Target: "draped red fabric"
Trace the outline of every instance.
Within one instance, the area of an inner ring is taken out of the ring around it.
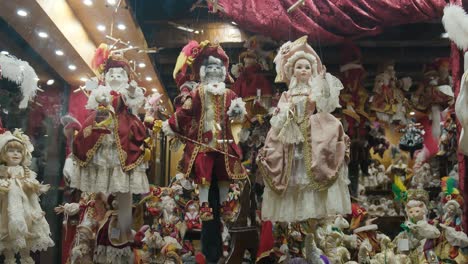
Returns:
[[[309,42],[316,43],[335,43],[340,42],[345,38],[356,38],[368,35],[375,35],[381,32],[384,27],[425,21],[441,18],[443,9],[446,4],[444,0],[313,0],[305,0],[305,5],[288,14],[286,10],[298,0],[240,0],[236,1],[228,0],[219,0],[219,4],[224,8],[226,16],[233,20],[244,29],[280,40],[295,39],[303,35],[309,35]]]

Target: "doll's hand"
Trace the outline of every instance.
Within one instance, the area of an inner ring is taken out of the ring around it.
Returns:
[[[128,89],[127,87],[129,97],[133,98],[136,90],[138,87],[138,85],[136,81],[132,80],[129,84]]]
[[[57,215],[62,214],[63,214],[65,209],[64,210],[64,205],[61,205],[56,207],[55,206],[54,211]]]
[[[42,194],[47,192],[50,188],[51,187],[50,184],[44,184],[46,185],[40,184],[38,189],[39,193],[41,193]]]

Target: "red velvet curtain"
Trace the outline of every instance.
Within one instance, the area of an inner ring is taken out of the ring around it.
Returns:
[[[305,0],[305,5],[288,14],[287,9],[294,4],[297,0],[240,0],[236,1],[228,0],[219,0],[219,4],[224,8],[226,16],[233,20],[244,29],[280,40],[290,40],[305,35],[309,35],[309,42],[316,43],[337,43],[346,38],[356,38],[368,35],[375,35],[381,32],[384,27],[426,21],[441,18],[443,9],[446,4],[445,0]]]

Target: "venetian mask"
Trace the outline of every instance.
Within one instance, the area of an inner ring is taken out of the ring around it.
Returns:
[[[122,68],[111,68],[106,72],[105,77],[105,82],[107,86],[111,87],[112,90],[118,91],[123,88],[128,84],[129,79],[126,71]]]

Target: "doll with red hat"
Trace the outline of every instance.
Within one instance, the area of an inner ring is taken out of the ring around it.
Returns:
[[[118,215],[119,231],[131,237],[132,209],[132,200],[131,195],[149,192],[149,185],[146,173],[147,163],[144,159],[145,147],[145,140],[147,136],[146,128],[137,115],[138,109],[144,106],[144,89],[138,86],[134,78],[135,76],[128,62],[121,51],[110,51],[106,45],[102,44],[95,53],[92,64],[100,74],[100,80],[94,79],[87,81],[86,90],[90,92],[86,108],[90,110],[90,114],[79,129],[73,141],[72,155],[75,162],[71,179],[70,187],[86,192],[94,192],[115,193],[119,204]]]
[[[220,194],[219,198],[222,205],[223,216],[230,218],[232,211],[227,201],[230,182],[232,180],[246,179],[247,174],[241,163],[242,152],[235,141],[231,128],[232,122],[242,122],[246,111],[244,102],[232,90],[226,89],[226,83],[233,82],[227,71],[229,64],[229,58],[220,45],[205,41],[196,45],[192,40],[183,50],[178,59],[176,66],[180,64],[182,69],[189,66],[191,70],[191,79],[201,82],[169,120],[163,123],[163,131],[168,135],[178,137],[191,143],[186,145],[179,169],[187,177],[192,176],[199,187],[200,195],[200,217],[202,221],[208,221],[213,219],[213,214],[211,206],[208,202],[208,193],[211,181],[213,177],[217,178]],[[184,129],[187,124],[192,124],[192,130]]]

